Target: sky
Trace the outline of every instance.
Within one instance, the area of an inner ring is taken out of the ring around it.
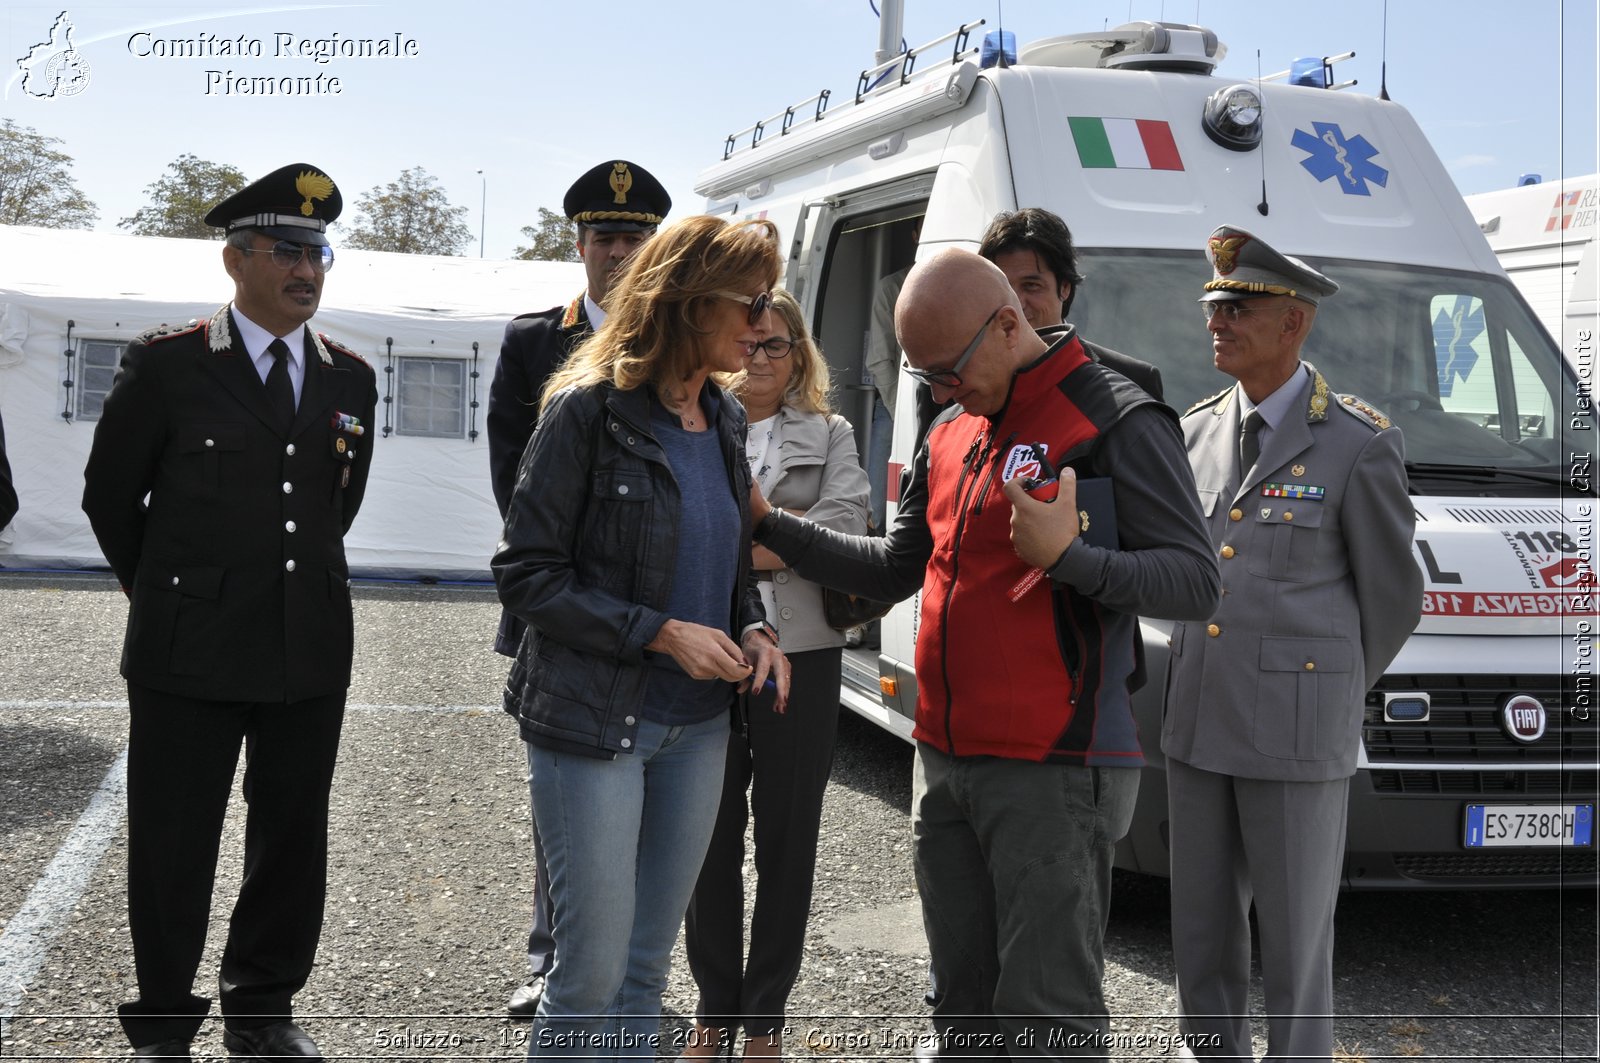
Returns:
[[[288,163],[308,163],[332,175],[342,191],[348,223],[361,195],[420,165],[436,178],[474,236],[468,255],[509,258],[541,206],[557,210],[572,179],[597,162],[624,157],[654,172],[673,196],[673,217],[697,212],[706,202],[693,191],[698,174],[719,160],[725,136],[828,88],[835,108],[849,105],[859,71],[873,62],[879,23],[869,0],[607,0],[585,3],[390,0],[360,4],[56,3],[8,2],[0,13],[0,116],[62,141],[77,185],[99,208],[98,230],[112,231],[147,202],[144,191],[182,153],[237,167],[252,179]],[[1282,6],[1237,0],[905,0],[904,39],[915,46],[981,17],[989,21],[972,39],[1002,22],[1022,42],[1149,19],[1206,24],[1229,48],[1218,75],[1244,80],[1260,72],[1284,71],[1296,57],[1357,53],[1334,69],[1360,93],[1377,94],[1386,63],[1388,94],[1411,111],[1463,195],[1513,186],[1523,173],[1575,177],[1596,172],[1597,0],[1388,0],[1356,0]],[[26,91],[16,61],[47,40],[64,9],[88,76],[75,94],[37,97]],[[309,78],[313,92],[284,96],[243,95],[236,78]],[[387,41],[399,56],[315,58],[351,40]],[[259,55],[222,53],[224,44],[259,50]]]

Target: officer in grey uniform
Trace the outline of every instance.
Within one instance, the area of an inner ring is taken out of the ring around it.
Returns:
[[[1332,956],[1334,917],[1345,840],[1349,781],[1355,770],[1365,695],[1397,653],[1420,618],[1422,579],[1411,552],[1415,515],[1408,497],[1401,433],[1382,414],[1355,397],[1339,395],[1300,354],[1321,300],[1337,292],[1337,283],[1244,230],[1223,225],[1210,236],[1207,253],[1215,272],[1202,298],[1217,367],[1237,382],[1184,414],[1186,445],[1224,582],[1220,607],[1208,622],[1179,622],[1173,629],[1161,745],[1167,758],[1172,869],[1172,927],[1182,1027],[1196,1056],[1252,1059],[1248,1001],[1251,947],[1248,912],[1256,907],[1268,1023],[1268,1059],[1330,1059],[1332,1048]]]

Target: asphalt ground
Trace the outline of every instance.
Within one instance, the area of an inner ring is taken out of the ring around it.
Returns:
[[[530,867],[528,804],[521,747],[498,703],[506,662],[489,650],[498,611],[491,590],[357,583],[357,660],[333,797],[328,905],[317,969],[296,1003],[298,1017],[332,1059],[518,1059],[528,1028],[502,1016],[508,994],[523,978]],[[0,1058],[84,1060],[127,1055],[114,1007],[132,994],[132,958],[125,913],[125,822],[118,779],[128,717],[117,661],[127,605],[104,576],[0,576],[0,908]],[[1533,1060],[1596,1058],[1597,958],[1596,898],[1591,891],[1349,894],[1339,904],[1335,972],[1338,1040],[1342,1059]],[[831,1060],[904,1057],[927,1026],[926,963],[910,862],[910,748],[849,715],[843,720],[825,812],[811,929],[785,1041],[790,1055]],[[1176,1032],[1165,881],[1119,875],[1108,938],[1106,987],[1117,1059],[1163,1059]],[[211,934],[196,991],[211,996],[226,917],[240,874],[243,808],[236,797],[223,843]],[[665,1059],[687,1027],[695,996],[679,946],[667,1002]],[[221,1024],[213,1015],[195,1045],[197,1058],[221,1058]]]

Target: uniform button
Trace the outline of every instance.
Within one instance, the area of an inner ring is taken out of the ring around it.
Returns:
[[[1236,522],[1241,520],[1243,516],[1242,510],[1236,508],[1229,511],[1229,519]]]
[[[1292,511],[1285,511],[1283,515],[1283,520],[1286,522],[1292,522],[1293,518],[1293,514]]]
[[[780,571],[774,575],[774,582],[784,584],[788,583],[789,577],[787,571]]]
[[[285,451],[288,456],[294,456],[296,452],[296,447],[292,442],[286,445]]]
[[[617,486],[617,491],[619,495],[627,495],[629,492],[629,486],[625,484],[622,484]]]
[[[285,528],[286,532],[293,533],[298,529],[295,521],[286,521]]]
[[[636,717],[630,715],[625,718],[625,724],[631,726],[636,723]]]
[[[293,494],[293,487],[292,483],[287,481],[283,483],[282,488],[283,493],[288,494]]]
[[[623,738],[620,743],[620,746],[625,749],[630,748],[632,744],[631,739]]]
[[[1311,661],[1307,661],[1304,666],[1305,671],[1314,671],[1316,667],[1315,663]]]
[[[285,570],[289,572],[295,571],[296,563],[293,559],[285,561]]]
[[[215,446],[214,440],[210,438],[207,438],[204,443],[207,448],[211,448]]]
[[[175,586],[179,585],[181,579],[177,576],[173,576],[171,580],[171,585]]]
[[[1232,559],[1235,555],[1235,550],[1230,544],[1222,547],[1220,552],[1223,559]]]
[[[1221,630],[1217,624],[1213,623],[1207,626],[1207,633],[1209,636],[1214,638],[1220,636]]]
[[[780,617],[785,620],[792,619],[793,615],[792,609],[786,607],[780,610]]]

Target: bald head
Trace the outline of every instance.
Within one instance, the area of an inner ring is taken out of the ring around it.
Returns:
[[[937,401],[955,400],[974,414],[984,415],[998,411],[1007,399],[1012,373],[1041,355],[1047,346],[1027,324],[1016,295],[1004,273],[991,262],[969,251],[950,247],[915,265],[908,274],[895,307],[895,332],[912,368],[925,371],[954,369],[970,339],[976,343],[970,360],[958,372],[961,384],[933,384]]]

